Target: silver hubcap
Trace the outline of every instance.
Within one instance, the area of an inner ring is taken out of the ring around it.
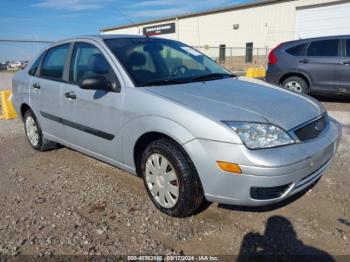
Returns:
[[[27,136],[32,146],[34,146],[34,147],[38,145],[39,138],[38,129],[35,120],[30,116],[28,116],[25,121],[26,129]]]
[[[168,160],[163,156],[157,153],[153,153],[155,154],[150,155],[146,162],[146,166],[145,175],[147,185],[153,197],[162,207],[167,208],[171,208],[175,206],[178,200],[179,194],[179,184],[177,176],[174,169]]]
[[[285,86],[287,88],[300,93],[302,92],[302,88],[300,84],[298,82],[294,81],[290,81],[286,83]]]

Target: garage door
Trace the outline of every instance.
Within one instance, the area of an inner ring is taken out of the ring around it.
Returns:
[[[350,3],[343,3],[341,4],[336,4],[325,6],[312,7],[297,9],[296,14],[296,39],[315,37],[324,36],[335,35],[339,35],[350,34]]]

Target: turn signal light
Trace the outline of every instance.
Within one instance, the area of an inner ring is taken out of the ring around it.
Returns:
[[[242,174],[242,172],[240,166],[238,164],[234,163],[225,162],[221,161],[217,161],[218,166],[224,171],[238,174]]]

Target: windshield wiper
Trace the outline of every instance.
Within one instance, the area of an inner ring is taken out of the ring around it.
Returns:
[[[237,77],[236,76],[236,75],[225,73],[211,73],[209,74],[203,75],[196,77],[193,78],[189,81],[192,82],[200,81],[213,80],[227,78]]]
[[[150,81],[145,83],[146,85],[151,86],[167,85],[174,84],[180,84],[188,82],[184,80],[168,79],[160,79],[158,80]]]

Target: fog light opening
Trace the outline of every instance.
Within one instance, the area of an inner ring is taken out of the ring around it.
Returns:
[[[227,172],[238,174],[242,174],[242,173],[241,169],[239,165],[235,163],[232,163],[220,161],[216,161],[220,169]]]

